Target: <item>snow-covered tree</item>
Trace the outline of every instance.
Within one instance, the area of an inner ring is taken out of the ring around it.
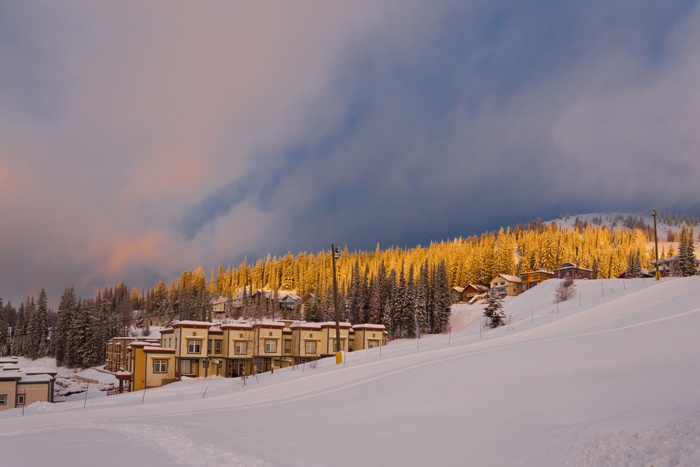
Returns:
[[[495,328],[504,324],[506,316],[498,292],[493,288],[488,291],[486,302],[486,306],[484,310],[484,316],[488,318],[490,327]]]
[[[628,265],[626,271],[626,276],[629,278],[635,278],[642,277],[641,258],[641,253],[639,249],[634,252],[630,251],[628,258]]]
[[[432,312],[432,333],[440,333],[444,332],[448,329],[451,311],[450,286],[446,262],[442,259],[435,271],[434,278],[431,284],[431,292],[429,298],[431,300],[430,309]]]
[[[695,261],[694,244],[694,235],[692,227],[688,228],[682,224],[681,231],[679,249],[677,259],[677,269],[678,275],[685,277],[695,275],[697,272]]]

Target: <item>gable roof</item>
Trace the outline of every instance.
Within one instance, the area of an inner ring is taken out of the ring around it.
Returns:
[[[498,276],[494,278],[491,282],[498,279],[499,277],[504,279],[507,281],[516,283],[520,283],[522,282],[520,278],[515,276],[504,274],[499,274]]]

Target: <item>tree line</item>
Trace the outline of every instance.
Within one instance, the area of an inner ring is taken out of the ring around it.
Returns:
[[[458,238],[413,248],[396,248],[351,251],[345,246],[337,261],[340,318],[353,324],[368,323],[384,324],[393,338],[414,337],[420,333],[444,332],[448,326],[451,286],[486,285],[498,274],[518,275],[526,269],[555,269],[565,262],[572,262],[593,270],[597,278],[617,277],[625,271],[632,278],[643,269],[653,270],[653,232],[642,218],[615,218],[611,227],[602,225],[602,218],[590,223],[576,219],[571,230],[536,220],[527,224],[466,238]],[[29,298],[16,309],[9,303],[4,305],[0,296],[0,355],[13,354],[36,358],[48,355],[55,358],[59,364],[71,367],[92,366],[102,361],[106,341],[112,337],[128,335],[135,326],[147,334],[149,326],[164,326],[175,320],[212,320],[212,297],[224,297],[229,304],[242,294],[242,308],[229,309],[229,317],[247,319],[280,318],[326,321],[335,319],[331,249],[319,252],[261,258],[251,265],[245,260],[236,267],[219,265],[218,270],[212,270],[208,281],[202,267],[185,272],[168,286],[162,280],[153,288],[140,293],[122,283],[113,288],[106,288],[90,298],[77,297],[72,287],[65,289],[57,311],[49,310],[43,288],[38,299]],[[678,256],[676,275],[694,275],[693,228],[682,224],[678,251],[661,249],[660,257]],[[280,309],[276,300],[285,290],[312,297],[302,315],[300,309]],[[268,298],[261,300],[260,290],[265,290]]]

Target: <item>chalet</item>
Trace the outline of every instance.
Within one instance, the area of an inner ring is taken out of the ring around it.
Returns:
[[[456,286],[450,290],[450,299],[452,304],[464,301],[464,297],[463,296],[465,288]]]
[[[521,291],[523,292],[530,289],[534,287],[545,280],[553,278],[555,276],[553,271],[551,271],[544,269],[528,269],[521,273]]]
[[[302,299],[302,303],[304,307],[304,308],[312,306],[316,303],[318,299],[315,293],[311,292],[307,292],[303,295]]]
[[[473,298],[484,294],[488,292],[489,288],[485,286],[477,284],[469,284],[464,288],[462,301],[466,302],[470,302]]]
[[[562,279],[568,277],[574,279],[595,279],[593,270],[581,267],[574,263],[566,262],[568,263],[563,263],[561,267],[553,271],[555,279],[556,278]]]
[[[243,289],[241,289],[232,297],[231,302],[231,307],[234,309],[239,309],[243,307],[244,298],[246,298],[246,294]]]
[[[661,258],[658,260],[659,272],[662,277],[668,277],[677,275],[681,275],[677,272],[678,268],[678,260],[677,256],[671,256],[673,257]],[[695,258],[696,270],[696,274],[700,272],[700,259]],[[655,275],[657,261],[652,259],[653,273]]]
[[[225,318],[230,310],[231,306],[231,301],[228,297],[224,295],[220,295],[211,299],[210,304],[212,312],[212,318],[220,320]]]
[[[503,296],[515,296],[519,294],[521,289],[521,279],[518,277],[505,274],[500,274],[490,281],[490,289],[496,289],[497,293]]]
[[[644,269],[640,269],[638,278],[653,278],[655,275],[655,271],[651,271]],[[618,277],[618,278],[623,279],[634,278],[629,275],[628,271],[623,271]]]
[[[300,308],[302,303],[302,298],[294,293],[290,292],[281,297],[279,303],[280,308],[284,310],[292,310]]]

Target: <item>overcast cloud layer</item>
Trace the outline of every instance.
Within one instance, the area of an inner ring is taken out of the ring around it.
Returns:
[[[422,244],[567,212],[668,210],[699,214],[700,163],[700,9],[697,2],[399,1],[333,2],[0,2],[0,297],[15,304],[45,286],[54,304],[66,286],[74,285],[83,297],[121,281],[141,289],[176,278],[183,270],[254,259],[267,254],[320,250],[334,243],[360,247]]]

